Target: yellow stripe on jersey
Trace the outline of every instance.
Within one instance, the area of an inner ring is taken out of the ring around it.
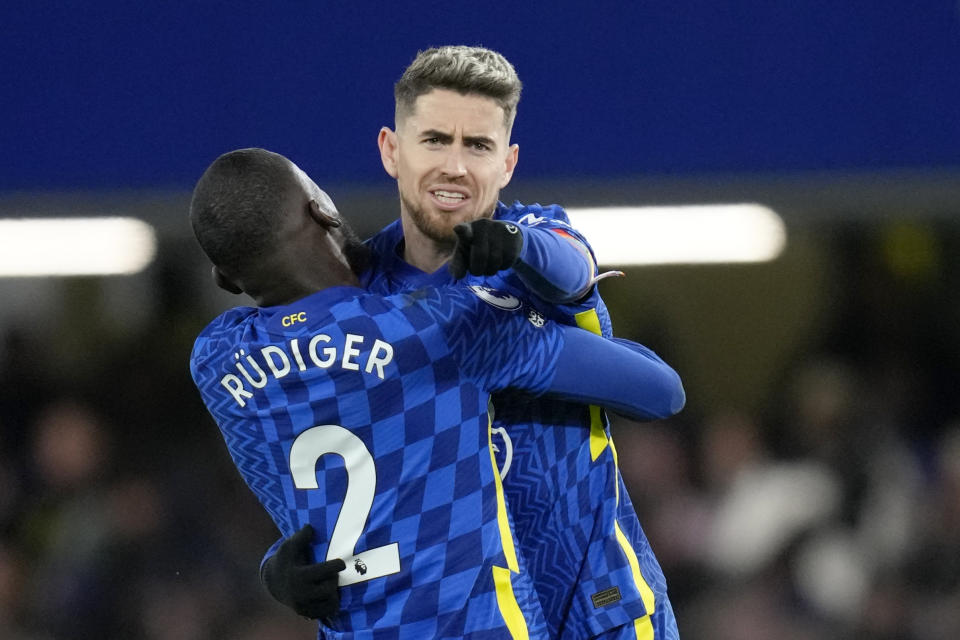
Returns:
[[[635,630],[637,634],[638,640],[653,640],[654,634],[650,616],[653,612],[656,604],[655,595],[643,576],[639,566],[639,560],[629,541],[620,528],[619,523],[615,520],[614,525],[616,538],[628,560],[633,578],[647,613],[645,617],[635,620]],[[615,446],[611,439],[610,443],[616,470],[619,476],[618,456]],[[619,506],[619,482],[616,483],[617,503]]]
[[[634,621],[637,640],[653,640],[654,634],[650,616],[655,608],[655,595],[641,573],[637,556],[629,541],[620,528],[619,524],[615,519],[614,524],[615,536],[629,562],[634,580],[648,615]],[[590,406],[591,425],[590,442],[592,461],[595,461],[609,444],[614,462],[615,482],[615,502],[619,507],[619,464],[616,449],[612,439],[607,436],[602,413],[599,407]],[[598,335],[602,335],[599,318],[595,309],[589,309],[575,315],[577,326]]]
[[[596,461],[606,448],[608,444],[608,440],[604,424],[603,415],[599,406],[589,405],[591,423],[589,440],[590,444],[591,461]]]
[[[648,614],[653,612],[655,604],[655,597],[653,592],[643,577],[641,573],[637,556],[619,525],[615,520],[614,527],[616,537],[626,555],[631,568],[632,575],[640,593],[643,602]]]
[[[589,405],[591,427],[590,432],[590,443],[591,461],[595,461],[604,451],[608,443],[603,416],[600,407]],[[575,314],[574,318],[578,327],[598,335],[602,335],[602,331],[599,318],[596,309],[591,309]]]
[[[503,488],[493,449],[491,429],[492,429],[492,416],[488,415],[488,447],[495,483],[497,502],[497,518],[503,552],[509,569],[519,574],[519,567],[512,532],[507,513]]]
[[[512,640],[529,640],[529,635],[525,619],[513,592],[510,570],[496,566],[492,567],[496,594],[499,608]]]
[[[634,621],[634,630],[638,640],[654,640],[654,631],[651,619],[649,615],[647,615]]]
[[[578,313],[574,316],[576,323],[579,328],[587,330],[597,335],[602,335],[602,331],[599,318],[595,308]]]

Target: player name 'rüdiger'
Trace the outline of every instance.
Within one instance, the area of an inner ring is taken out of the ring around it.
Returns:
[[[359,371],[361,364],[356,360],[362,352],[357,347],[365,342],[365,336],[347,333],[344,338],[341,352],[336,346],[319,347],[320,343],[329,344],[333,338],[320,332],[310,338],[305,349],[301,348],[300,338],[294,338],[282,345],[267,345],[248,355],[243,348],[234,353],[235,367],[240,375],[229,373],[221,378],[220,383],[241,407],[246,407],[246,398],[253,398],[252,389],[263,389],[271,378],[276,379],[283,378],[296,368],[300,371],[306,371],[309,366],[326,369],[338,363],[341,369]],[[363,365],[364,372],[376,374],[380,379],[384,379],[384,367],[392,361],[394,353],[393,345],[376,338]]]

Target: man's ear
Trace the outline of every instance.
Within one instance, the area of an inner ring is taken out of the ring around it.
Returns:
[[[212,275],[215,282],[218,287],[233,294],[242,294],[243,290],[231,281],[215,266],[212,269]]]
[[[341,226],[342,221],[335,209],[331,212],[322,207],[319,201],[315,198],[308,201],[308,209],[311,217],[316,222],[325,228],[335,228]]]
[[[505,188],[511,179],[518,161],[519,151],[519,144],[512,144],[508,149],[504,163],[504,173],[501,179],[500,189]]]
[[[398,141],[396,132],[387,127],[382,127],[379,133],[377,142],[380,150],[381,159],[384,169],[389,175],[395,179],[397,178],[397,157]]]

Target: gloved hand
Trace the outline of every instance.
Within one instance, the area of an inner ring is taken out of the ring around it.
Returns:
[[[311,553],[312,526],[307,524],[280,545],[276,553],[266,561],[261,571],[261,580],[273,597],[302,616],[314,619],[333,617],[338,611],[340,603],[337,574],[346,567],[342,558],[314,564]]]
[[[462,223],[453,228],[458,238],[449,267],[454,279],[461,279],[468,272],[474,275],[490,276],[501,270],[511,268],[518,261],[523,245],[523,236],[516,224],[483,218],[467,223]]]

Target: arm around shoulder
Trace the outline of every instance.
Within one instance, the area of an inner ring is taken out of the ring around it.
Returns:
[[[555,375],[548,392],[572,400],[603,406],[632,419],[644,421],[666,418],[679,413],[685,405],[685,392],[679,375],[655,353],[643,345],[620,339],[606,340],[585,331],[568,327],[561,327],[564,337],[564,344],[557,362]]]

